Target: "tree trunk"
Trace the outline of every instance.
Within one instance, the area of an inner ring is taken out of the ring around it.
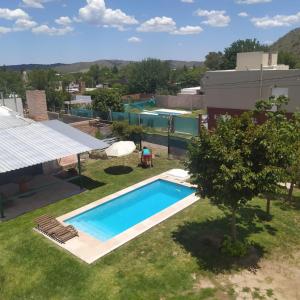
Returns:
[[[290,186],[288,194],[288,199],[287,199],[290,204],[292,201],[293,192],[295,183],[292,179]]]
[[[271,199],[269,195],[267,196],[267,200],[266,211],[269,216],[270,214]]]
[[[232,240],[235,242],[237,239],[236,224],[236,210],[232,210],[231,223],[231,230]]]

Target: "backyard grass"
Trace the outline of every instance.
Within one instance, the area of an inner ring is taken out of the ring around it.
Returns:
[[[137,168],[138,159],[136,154],[128,158],[103,161],[89,161],[84,168],[84,184],[88,191],[0,224],[0,299],[130,299],[234,299],[238,296],[235,287],[223,276],[237,273],[239,268],[255,269],[260,260],[274,261],[280,259],[286,264],[290,259],[294,260],[295,251],[300,245],[300,216],[299,207],[282,206],[280,199],[272,202],[273,219],[269,221],[263,221],[265,201],[261,199],[254,200],[252,204],[241,211],[239,218],[239,236],[250,238],[257,246],[246,259],[234,260],[220,254],[218,247],[220,237],[229,232],[229,227],[222,211],[212,205],[206,200],[202,200],[102,258],[92,265],[87,265],[32,230],[35,217],[45,213],[59,216],[114,192],[167,170],[181,165],[180,161],[158,158],[154,161],[155,165],[152,169]],[[257,298],[267,297],[273,299],[272,277],[264,286],[265,291],[245,285],[240,287],[241,293],[247,293]],[[127,166],[120,169],[118,165]]]

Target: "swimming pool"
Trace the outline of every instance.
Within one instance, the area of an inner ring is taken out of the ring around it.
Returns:
[[[107,202],[64,221],[66,223],[74,226],[79,230],[86,233],[103,242],[107,241],[128,229],[165,209],[195,192],[195,189],[182,185],[164,180],[158,179],[137,189],[115,198]]]

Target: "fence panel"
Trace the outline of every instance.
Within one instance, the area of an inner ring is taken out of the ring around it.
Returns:
[[[198,119],[196,118],[187,118],[174,116],[173,118],[174,130],[175,132],[180,133],[191,134],[189,135],[197,136],[198,134]]]
[[[166,117],[154,115],[141,114],[140,117],[140,125],[151,128],[164,130],[167,131],[168,129],[168,117]]]

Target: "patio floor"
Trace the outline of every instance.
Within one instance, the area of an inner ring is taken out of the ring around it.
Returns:
[[[28,195],[19,198],[5,203],[4,210],[5,218],[3,219],[0,218],[0,222],[14,218],[25,213],[42,207],[71,196],[82,192],[78,186],[69,182],[64,181],[60,179],[50,175],[37,175],[27,184],[29,189]],[[5,195],[14,195],[18,193],[18,185],[14,183],[9,183],[11,184],[0,185],[0,193],[3,193]],[[41,190],[35,191],[37,189],[41,187],[43,187]],[[42,186],[48,185],[45,187]],[[32,193],[29,192],[32,190]],[[55,189],[55,193],[53,192]]]

